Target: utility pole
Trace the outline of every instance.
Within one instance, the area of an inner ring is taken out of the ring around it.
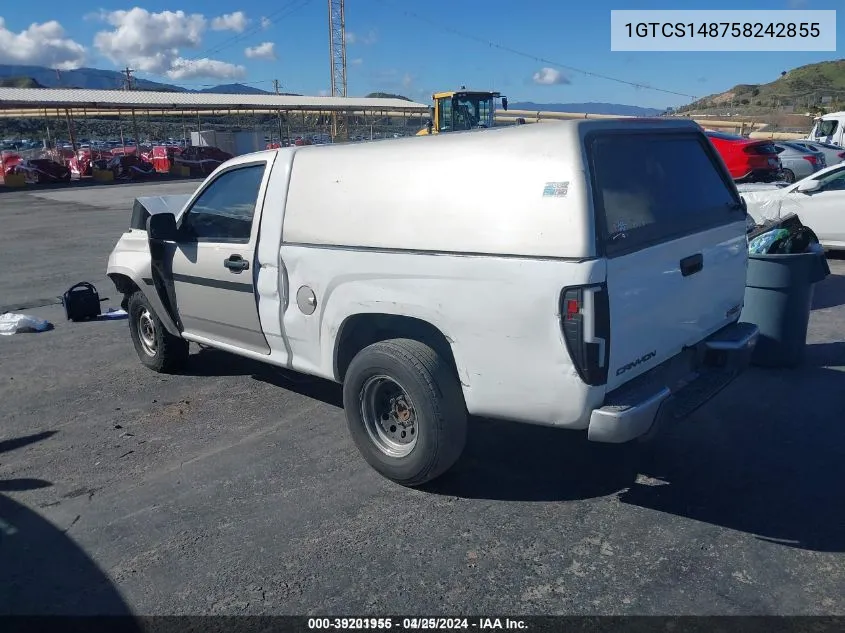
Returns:
[[[282,147],[282,140],[283,134],[282,121],[281,110],[277,107],[277,117],[279,137],[279,146]],[[278,95],[280,94],[280,83],[278,79],[274,79],[273,83],[274,87],[275,94]]]
[[[138,133],[137,123],[135,109],[131,107],[131,113],[136,156],[140,157],[140,139]],[[132,74],[134,71],[127,66],[124,70],[126,77],[124,89],[128,91],[133,90],[133,83]]]

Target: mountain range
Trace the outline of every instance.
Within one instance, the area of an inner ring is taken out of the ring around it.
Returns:
[[[92,68],[81,68],[76,70],[58,71],[40,66],[6,65],[0,64],[0,85],[4,84],[49,88],[117,89],[122,88],[126,78],[124,74],[116,71]],[[251,86],[237,83],[221,85],[195,90],[169,84],[133,77],[134,89],[153,91],[231,94],[274,94]],[[27,83],[26,78],[33,81]],[[296,93],[280,93],[290,95]],[[38,85],[32,86],[32,82]]]
[[[0,86],[25,87],[105,89],[120,89],[124,84],[126,75],[117,71],[92,68],[84,68],[59,72],[42,66],[0,65]],[[553,103],[511,102],[508,107],[513,110],[545,111],[638,116],[653,116],[663,111],[658,109],[608,103]],[[141,90],[228,94],[274,94],[268,91],[238,83],[226,84],[195,90],[189,89],[174,85],[133,77],[134,88]],[[376,96],[382,93],[372,93],[367,96]],[[389,95],[401,98],[407,98],[400,95]],[[296,93],[280,93],[288,95],[296,95]]]

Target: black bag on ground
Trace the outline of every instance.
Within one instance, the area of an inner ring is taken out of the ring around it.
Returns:
[[[101,313],[100,297],[94,285],[88,282],[79,282],[66,291],[62,298],[62,303],[64,307],[67,319],[75,322],[99,317]]]

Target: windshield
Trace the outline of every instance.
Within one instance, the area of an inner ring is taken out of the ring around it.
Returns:
[[[494,98],[489,95],[459,95],[450,100],[442,100],[441,105],[441,112],[442,130],[447,131],[467,130],[480,127],[487,128],[493,127],[494,121]]]
[[[816,124],[813,133],[813,137],[825,137],[832,136],[836,130],[838,125],[838,120],[819,120]]]

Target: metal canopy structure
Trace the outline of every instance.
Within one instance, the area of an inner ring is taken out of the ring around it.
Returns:
[[[425,113],[430,109],[428,105],[392,98],[365,98],[300,96],[199,93],[74,89],[28,88],[0,88],[0,109],[30,109],[35,111],[46,108],[101,110],[120,109],[213,111],[218,110],[290,110],[312,112],[390,111],[409,113]]]

